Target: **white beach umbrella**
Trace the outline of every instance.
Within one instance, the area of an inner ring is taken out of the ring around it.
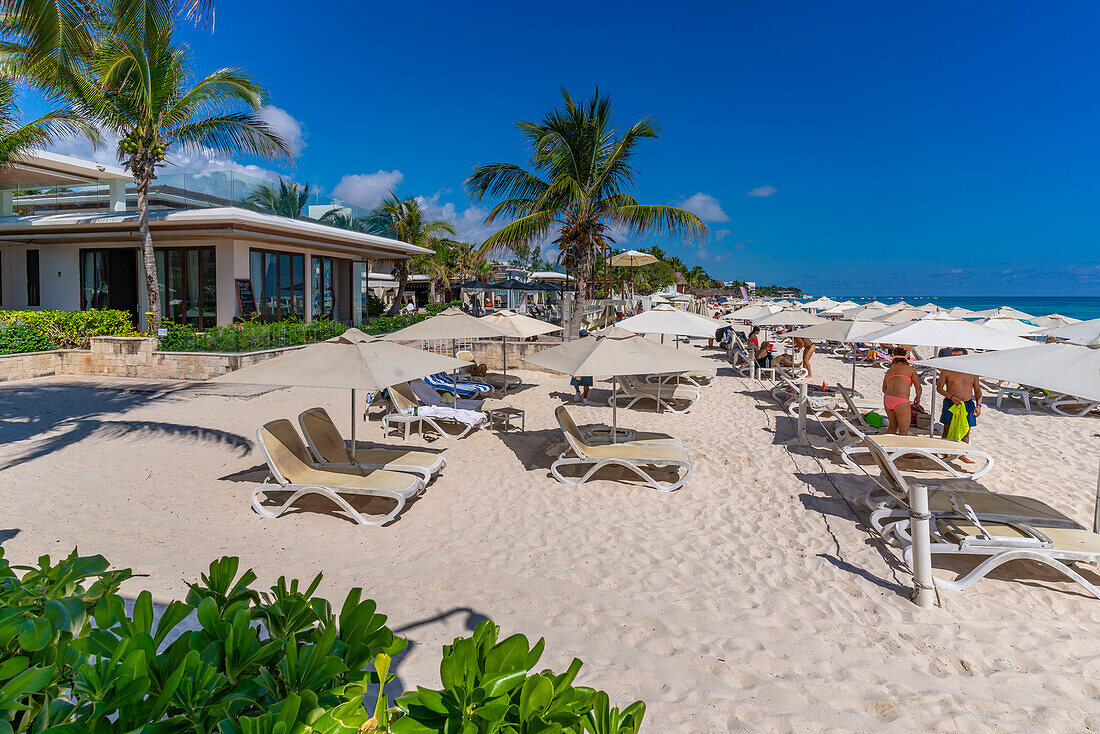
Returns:
[[[824,310],[820,313],[827,315],[839,315],[844,311],[860,307],[860,304],[850,301],[844,301]]]
[[[883,323],[894,324],[906,322],[924,318],[927,314],[918,308],[908,307],[889,312],[874,319]],[[865,316],[860,318],[867,318]]]
[[[759,305],[750,305],[726,315],[724,318],[728,319],[750,321],[756,318],[760,318],[767,315],[781,311],[781,308],[770,304],[763,304]]]
[[[1038,327],[1031,325],[1017,319],[1005,316],[999,316],[982,319],[976,322],[993,329],[1018,336],[1028,336],[1039,330]]]
[[[618,323],[617,327],[627,331],[642,334],[648,333],[699,338],[713,338],[717,329],[727,326],[724,322],[695,313],[679,310],[669,305],[660,305],[650,310],[624,319]]]
[[[380,391],[391,386],[437,373],[457,369],[467,365],[461,360],[374,338],[356,329],[349,329],[345,334],[327,341],[309,345],[282,355],[211,379],[216,382],[346,389],[351,389],[352,410],[351,437],[353,458],[355,449],[356,409],[356,390]]]
[[[1040,328],[1043,329],[1055,328],[1078,323],[1082,320],[1055,313],[1045,316],[1037,317],[1031,320]]]
[[[663,296],[659,294],[655,294],[649,297],[652,304],[666,304],[671,302]]]
[[[760,317],[751,320],[755,326],[806,326],[829,323],[829,320],[798,309],[787,309]]]
[[[1030,341],[979,324],[954,318],[944,314],[932,314],[920,320],[890,326],[865,336],[863,342],[872,343],[932,347],[960,347],[970,349],[993,350],[1020,348],[1033,345]],[[932,415],[935,416],[935,405],[936,395],[933,389],[931,399]]]
[[[827,297],[821,297],[806,303],[802,304],[803,308],[818,310],[822,310],[834,307],[840,303]]]
[[[651,254],[642,252],[635,250],[628,250],[617,254],[610,257],[610,264],[615,267],[627,267],[634,268],[658,262],[658,258]]]
[[[562,328],[534,318],[508,309],[504,309],[480,318],[499,328],[510,330],[512,336],[521,340],[562,330]],[[502,359],[504,380],[502,389],[505,394],[508,386],[507,367],[507,335],[502,340]]]
[[[591,335],[543,350],[524,359],[525,362],[576,377],[613,377],[613,392],[617,395],[617,374],[661,374],[714,369],[714,362],[700,357],[689,351],[676,350],[618,327],[610,327],[598,336]],[[612,397],[613,419],[612,442],[617,439],[617,400]]]
[[[961,307],[955,307],[946,311],[946,314],[951,317],[957,319],[977,318],[980,316],[977,313]]]
[[[1036,332],[1035,336],[1050,336],[1076,344],[1090,346],[1100,345],[1100,318],[1058,327],[1046,329]]]
[[[1024,320],[1032,320],[1034,316],[1008,306],[1003,307],[974,312],[975,316],[987,318],[1000,317],[1006,317]]]
[[[893,312],[892,309],[868,306],[843,311],[843,316],[850,319],[873,320],[878,320]]]
[[[923,305],[916,307],[920,310],[927,313],[934,313],[943,310],[937,305],[929,302]]]
[[[884,323],[880,321],[858,320],[842,320],[826,320],[822,323],[788,333],[787,336],[794,338],[798,337],[824,341],[835,341],[852,344],[863,341],[863,336],[881,330]],[[852,368],[852,388],[854,392],[855,386],[856,362],[853,353]]]
[[[877,300],[874,300],[864,305],[869,307],[876,308],[888,308],[887,304],[884,303]]]
[[[889,309],[894,310],[898,310],[910,308],[915,308],[910,304],[902,300],[888,306]]]

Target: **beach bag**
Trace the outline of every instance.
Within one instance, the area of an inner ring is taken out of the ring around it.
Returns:
[[[864,419],[868,425],[877,428],[883,427],[887,422],[886,417],[873,411],[864,416]]]
[[[949,411],[952,415],[951,423],[948,428],[947,438],[951,440],[959,441],[963,440],[969,431],[970,427],[968,421],[968,412],[964,403],[958,403],[950,406]]]

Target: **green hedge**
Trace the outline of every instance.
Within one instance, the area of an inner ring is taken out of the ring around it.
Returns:
[[[339,322],[326,319],[315,319],[309,322],[292,320],[270,323],[255,321],[241,322],[226,326],[214,327],[198,333],[192,326],[163,322],[162,327],[168,329],[168,335],[160,338],[159,350],[168,351],[229,352],[245,352],[294,346],[322,341],[338,336],[350,327]],[[429,306],[424,314],[400,315],[392,317],[381,316],[371,318],[370,323],[360,328],[369,334],[383,334],[395,331],[424,320],[457,303],[453,302],[441,305]]]
[[[91,336],[120,336],[134,334],[134,326],[129,312],[109,309],[91,309],[82,311],[42,310],[0,311],[0,327],[18,325],[30,328],[45,340],[47,349],[89,348]],[[38,349],[27,349],[23,351],[35,351]]]
[[[55,565],[44,555],[35,566],[11,566],[0,548],[0,732],[162,733],[209,732],[216,734],[352,734],[371,731],[393,734],[521,733],[536,734],[637,734],[646,708],[640,701],[619,712],[604,692],[573,685],[582,663],[575,659],[565,673],[532,672],[544,649],[543,639],[533,645],[521,634],[499,639],[499,628],[489,622],[480,623],[470,638],[459,638],[443,649],[438,690],[403,682],[408,693],[391,704],[383,688],[396,677],[390,671],[392,658],[408,645],[388,628],[374,601],[363,599],[361,589],[352,589],[338,608],[314,594],[322,576],[307,585],[281,577],[266,593],[251,588],[257,576],[249,569],[240,574],[238,558],[226,557],[212,563],[199,582],[191,583],[185,601],[171,601],[157,617],[149,591],[139,592],[129,612],[118,588],[135,576],[129,569],[112,570],[103,556],[78,556],[76,551]],[[180,628],[188,618],[197,622],[197,630]]]

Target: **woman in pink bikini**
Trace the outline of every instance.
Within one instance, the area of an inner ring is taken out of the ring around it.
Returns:
[[[921,382],[915,370],[908,362],[908,350],[903,347],[896,347],[892,352],[892,363],[883,379],[882,388],[884,405],[889,422],[889,433],[906,436],[912,420],[912,410],[910,398],[911,391],[915,390],[915,396],[912,401],[919,404],[922,392]]]

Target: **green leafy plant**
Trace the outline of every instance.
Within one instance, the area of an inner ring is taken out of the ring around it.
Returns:
[[[110,309],[90,309],[83,311],[46,310],[0,311],[0,326],[18,325],[31,329],[42,338],[45,342],[33,342],[41,349],[88,349],[92,336],[122,336],[134,334],[130,312]],[[35,351],[34,348],[21,351]]]
[[[0,326],[0,354],[10,354],[41,351],[49,350],[53,348],[49,340],[42,334],[36,330],[24,324],[11,324],[4,326]]]

